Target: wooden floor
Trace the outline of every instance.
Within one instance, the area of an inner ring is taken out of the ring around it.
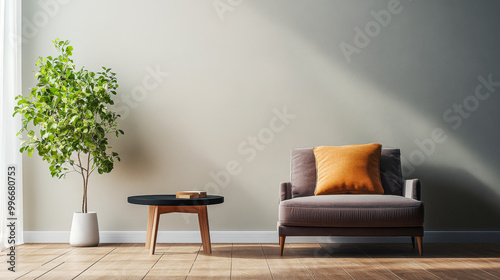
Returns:
[[[7,251],[3,250],[0,259],[0,279],[237,279],[475,279],[500,279],[500,244],[425,244],[424,257],[420,257],[410,244],[286,244],[284,257],[279,256],[279,244],[212,244],[213,254],[209,256],[203,254],[199,244],[158,244],[155,255],[149,255],[143,244],[103,244],[98,247],[88,248],[73,248],[66,244],[26,244],[17,247],[17,271],[14,273],[7,270]]]

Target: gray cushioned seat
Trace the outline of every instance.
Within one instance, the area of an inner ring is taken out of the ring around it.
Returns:
[[[279,222],[281,226],[324,227],[418,227],[423,224],[424,214],[423,203],[417,200],[396,195],[360,195],[344,194],[342,195],[326,195],[297,197],[293,199],[285,200],[280,203],[279,210]]]

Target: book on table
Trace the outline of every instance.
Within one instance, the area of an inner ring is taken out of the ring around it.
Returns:
[[[179,191],[177,192],[176,193],[176,198],[187,199],[207,198],[207,193],[204,191]]]

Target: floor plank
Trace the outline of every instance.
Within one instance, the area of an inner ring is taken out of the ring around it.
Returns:
[[[232,251],[231,279],[272,279],[272,275],[266,260],[262,246],[259,244],[233,244]]]
[[[374,279],[372,280],[381,279],[381,280],[388,279],[399,279],[396,275],[387,269],[372,258],[368,257],[354,245],[350,244],[321,244],[322,248],[328,252],[335,260],[337,264],[345,270],[349,275],[355,279]]]
[[[280,250],[278,244],[264,244],[262,245],[273,279],[313,279],[307,270],[297,257],[293,253],[293,251],[289,244],[284,245],[286,246],[285,251],[287,252],[284,256],[280,256]]]
[[[81,261],[77,262],[65,262],[37,278],[37,280],[45,280],[72,279],[76,277],[93,265],[96,262],[88,262]]]
[[[290,244],[293,254],[298,257],[301,262],[309,272],[315,280],[326,279],[352,279],[352,277],[343,269],[336,262],[319,244]]]
[[[204,252],[199,252],[189,273],[187,278],[188,280],[201,279],[230,279],[231,271],[231,260],[232,244],[212,244],[212,255],[205,255]]]
[[[49,262],[51,263],[44,264],[36,267],[32,270],[21,277],[16,279],[26,280],[33,279],[37,279],[50,271],[55,268],[63,264],[64,263],[58,262]]]
[[[457,244],[432,244],[432,246],[426,246],[425,253],[425,257],[407,256],[407,259],[413,262],[424,269],[437,276],[444,279],[465,279],[463,280],[472,279],[500,279],[497,277],[474,266],[467,262],[467,259],[470,253],[460,253],[457,249]]]
[[[156,264],[149,271],[144,279],[146,280],[159,279],[165,279],[168,275],[168,279],[186,279],[200,251],[201,245],[199,244],[173,244],[167,250],[163,250],[163,254]],[[158,248],[155,252],[158,253]]]
[[[498,258],[500,255],[500,246],[494,246],[482,244],[463,244],[460,246],[455,246],[458,255],[466,257],[462,260],[471,266],[479,269],[488,273],[492,275],[500,278],[500,262]]]
[[[7,270],[7,266],[0,271],[0,279],[33,279],[49,271],[62,263],[53,261],[73,249],[66,244],[65,246],[61,246],[58,244],[24,244],[26,245],[16,246],[16,268],[14,273]],[[6,263],[8,250],[3,250],[0,259],[2,269]]]
[[[411,244],[400,246],[392,246],[392,244],[363,244],[355,246],[368,257],[368,256],[372,258],[381,265],[402,279],[438,279],[440,278],[414,263],[409,261],[400,254],[403,252],[407,252],[411,251]],[[415,250],[413,254],[418,254]]]
[[[153,266],[156,262],[156,260],[141,260],[137,261],[100,261],[90,267],[77,277],[75,278],[79,280],[82,279],[109,279],[114,278],[127,280],[130,279],[143,279],[144,277]]]

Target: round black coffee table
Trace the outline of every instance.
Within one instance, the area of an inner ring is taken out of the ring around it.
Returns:
[[[128,197],[128,202],[134,204],[149,205],[149,214],[145,247],[150,250],[150,254],[154,254],[155,250],[160,215],[166,213],[180,212],[181,213],[197,213],[198,217],[203,248],[205,254],[211,254],[211,248],[208,218],[207,205],[219,204],[224,202],[224,197],[215,195],[209,195],[205,198],[191,199],[179,199],[174,195],[141,195],[139,196],[132,196]]]

